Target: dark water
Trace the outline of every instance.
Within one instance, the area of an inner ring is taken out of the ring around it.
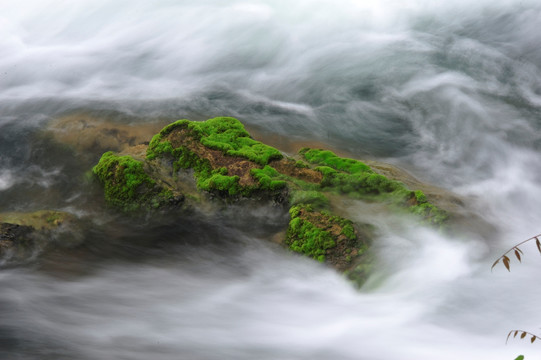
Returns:
[[[158,5],[135,1],[84,1],[75,3],[24,1],[4,4],[0,18],[0,192],[0,212],[57,209],[75,213],[85,224],[69,247],[60,247],[23,266],[3,268],[0,272],[0,359],[29,359],[513,359],[521,352],[529,359],[539,355],[538,345],[517,341],[504,345],[508,330],[520,327],[534,332],[540,327],[536,307],[541,298],[535,277],[541,267],[533,248],[525,247],[525,261],[508,275],[501,267],[490,273],[491,261],[514,244],[539,232],[541,192],[541,49],[538,31],[541,8],[537,1],[387,1],[349,1],[338,4],[327,1],[162,2]],[[200,120],[224,115],[235,116],[265,136],[286,135],[294,140],[319,141],[359,157],[380,159],[404,167],[419,178],[465,197],[476,213],[496,228],[496,234],[487,240],[481,231],[466,236],[440,234],[400,218],[368,214],[361,202],[346,204],[352,218],[361,221],[367,216],[381,228],[375,250],[379,266],[360,293],[330,268],[290,255],[269,240],[287,221],[287,215],[275,207],[239,208],[207,214],[177,214],[134,221],[105,210],[100,189],[84,177],[102,153],[98,147],[80,154],[42,134],[51,120],[72,113],[89,113],[118,123],[139,125],[185,118]]]

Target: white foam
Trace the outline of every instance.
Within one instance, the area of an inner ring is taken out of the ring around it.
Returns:
[[[527,350],[517,343],[504,344],[507,331],[517,322],[529,327],[535,322],[529,310],[541,300],[541,292],[528,272],[536,269],[515,272],[513,280],[503,269],[491,275],[487,264],[479,264],[479,251],[474,244],[445,238],[432,231],[412,228],[400,234],[390,234],[382,239],[386,248],[383,264],[393,271],[382,285],[364,293],[357,293],[334,272],[306,259],[288,256],[259,244],[236,259],[237,267],[218,266],[224,255],[198,253],[190,267],[175,259],[174,250],[167,258],[135,265],[96,265],[97,272],[72,281],[61,277],[48,278],[38,274],[18,273],[0,278],[2,289],[0,298],[7,307],[3,323],[20,330],[28,322],[39,336],[49,336],[44,352],[52,349],[59,342],[83,359],[104,359],[112,357],[147,358],[151,354],[160,360],[185,357],[215,359],[251,359],[256,352],[261,359],[289,358],[302,359],[430,359],[485,358],[505,360]]]
[[[15,179],[11,172],[4,170],[5,171],[0,171],[0,191],[3,191],[9,189],[15,183]]]
[[[378,56],[363,40],[364,34],[372,34],[372,42],[379,37],[381,46],[391,39],[417,37],[410,28],[421,16],[432,17],[439,21],[474,17],[486,9],[493,9],[497,15],[511,8],[512,1],[478,1],[476,5],[444,1],[411,1],[407,3],[396,1],[348,1],[337,6],[331,1],[298,1],[294,7],[281,2],[268,1],[220,3],[211,1],[195,4],[150,3],[142,1],[80,1],[68,4],[57,1],[24,1],[20,3],[5,3],[0,18],[0,27],[7,36],[0,38],[3,99],[25,99],[45,96],[108,99],[154,99],[176,97],[222,83],[267,95],[276,94],[249,82],[252,77],[264,74],[275,74],[265,88],[276,88],[296,80],[307,81],[321,57],[319,50],[324,49],[333,61],[341,61],[351,56],[364,56],[367,51]],[[532,14],[525,22],[533,22]],[[338,50],[335,56],[328,52]],[[525,25],[523,33],[529,28]]]

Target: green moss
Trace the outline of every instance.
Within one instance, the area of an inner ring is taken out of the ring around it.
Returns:
[[[351,174],[339,171],[327,166],[320,166],[315,169],[323,174],[323,178],[321,182],[322,188],[336,191],[343,194],[347,194],[356,193],[362,195],[375,195],[392,192],[401,187],[399,182],[387,179],[385,176],[370,172],[364,172],[353,174]]]
[[[414,191],[414,193],[417,203],[420,204],[426,203],[428,201],[425,194],[420,190],[416,190],[418,191]]]
[[[204,190],[212,192],[217,192],[228,195],[233,196],[238,195],[242,192],[242,188],[239,184],[239,176],[232,176],[224,175],[220,172],[220,168],[211,172],[210,176],[203,176],[199,175],[197,182],[197,186],[200,190]]]
[[[172,123],[163,128],[158,134],[154,135],[148,146],[147,151],[147,159],[152,160],[161,155],[166,154],[173,154],[174,150],[170,142],[163,140],[166,136],[170,134],[174,129],[181,128],[187,128],[191,121],[184,119]]]
[[[357,160],[339,157],[329,150],[313,149],[303,148],[299,152],[311,163],[328,166],[337,170],[344,171],[353,174],[357,174],[366,172],[373,173],[372,169],[367,165]]]
[[[323,174],[321,184],[322,190],[333,191],[353,197],[370,198],[391,203],[399,206],[408,208],[408,211],[421,217],[428,223],[440,226],[448,219],[447,213],[429,202],[425,194],[420,190],[412,191],[400,182],[391,180],[384,176],[376,173],[367,165],[357,160],[337,157],[332,151],[303,148],[300,152],[310,163],[321,165],[315,169]]]
[[[192,122],[189,126],[201,135],[200,140],[202,144],[210,148],[220,150],[228,155],[244,157],[261,165],[267,165],[271,160],[283,158],[282,154],[278,150],[274,148],[252,139],[242,123],[236,119],[231,117],[219,117],[198,123]]]
[[[277,179],[282,175],[273,168],[267,165],[260,169],[252,169],[251,174],[254,178],[258,180],[259,184],[259,189],[263,190],[276,191],[280,190],[286,187],[287,185],[286,181]]]
[[[290,198],[290,204],[295,205],[301,203],[313,204],[322,207],[326,207],[330,201],[321,193],[319,184],[315,183],[309,183],[294,177],[279,173],[277,170],[268,165],[267,165],[261,169],[251,169],[251,175],[260,182],[260,189],[274,191],[279,190],[284,188],[288,188],[291,195]]]
[[[187,120],[179,120],[165,127],[159,134],[155,135],[149,145],[147,152],[147,159],[151,160],[160,155],[167,152],[171,153],[173,149],[163,139],[176,128],[185,128],[190,130],[191,136],[198,140],[205,146],[212,149],[219,150],[228,155],[243,157],[262,165],[268,164],[270,160],[279,159],[283,157],[279,150],[252,139],[242,123],[236,119],[231,117],[219,117],[200,122],[195,122]]]
[[[270,166],[266,165],[261,169],[252,169],[251,173],[258,178],[266,177],[270,179],[276,178],[280,176],[281,175],[277,170]]]
[[[349,239],[351,240],[355,240],[356,238],[355,231],[351,223],[346,223],[348,224],[345,224],[341,232],[341,233]]]
[[[297,168],[301,168],[301,169],[305,168],[309,168],[310,166],[304,162],[300,160],[299,160],[295,162],[295,167]]]
[[[161,142],[161,137],[159,133],[153,137],[147,149],[147,160],[151,160],[163,154],[168,153],[173,154],[174,150],[170,142],[166,141]]]
[[[290,214],[290,221],[286,236],[285,243],[291,250],[310,257],[320,261],[324,261],[340,270],[344,270],[350,268],[354,260],[364,253],[368,246],[365,240],[360,237],[350,220],[332,214],[328,211],[324,210],[320,211],[314,209],[313,205],[301,204],[292,207],[289,212]]]
[[[206,175],[209,176],[212,171],[212,167],[209,161],[201,158],[196,154],[184,146],[173,150],[173,155],[176,160],[173,162],[174,171],[181,169],[187,169],[191,168],[195,170],[196,178]]]
[[[320,228],[309,221],[300,217],[302,206],[294,206],[289,210],[291,218],[287,232],[286,239],[286,243],[292,251],[300,253],[318,260],[322,262],[325,261],[325,255],[327,250],[336,246],[336,244],[331,233]]]
[[[418,190],[409,193],[409,198],[415,198],[416,204],[409,207],[410,212],[419,216],[423,217],[424,221],[430,224],[442,226],[448,218],[448,213],[440,209],[429,202],[426,196],[422,191]]]
[[[173,169],[175,172],[181,169],[193,169],[197,187],[200,190],[219,193],[223,195],[235,196],[240,194],[243,190],[239,183],[239,176],[228,176],[226,168],[213,169],[209,161],[201,158],[195,153],[185,147],[173,148],[168,140],[160,142],[165,129],[165,134],[180,126],[185,126],[190,123],[185,120],[181,120],[166,127],[161,133],[154,137],[149,146],[149,150],[147,150],[147,159],[152,159],[156,156],[162,156],[165,154],[170,154],[176,159],[173,163]]]
[[[282,180],[286,182],[289,189],[294,192],[298,190],[305,191],[316,191],[320,192],[321,188],[320,184],[316,183],[308,182],[291,176],[280,174],[275,178]]]
[[[429,203],[422,204],[416,205],[410,207],[409,210],[411,212],[422,217],[426,223],[437,225],[443,225],[448,218],[448,214],[444,211],[433,205]]]
[[[202,122],[195,122],[187,120],[179,120],[167,126],[158,134],[154,136],[147,150],[147,159],[152,160],[159,156],[170,155],[174,158],[174,170],[193,168],[198,189],[231,196],[242,195],[248,195],[256,190],[264,190],[275,191],[283,188],[287,185],[284,180],[275,179],[278,174],[273,168],[266,166],[269,161],[282,158],[281,153],[276,149],[251,139],[249,134],[238,120],[230,117],[218,117]],[[224,155],[243,157],[265,167],[252,170],[251,175],[259,181],[259,186],[244,187],[240,185],[238,176],[228,176],[226,168],[218,169],[213,169],[209,161],[200,157],[183,145],[175,149],[166,138],[172,131],[179,128],[188,130],[187,135],[198,141],[203,145],[211,149],[223,151]]]
[[[308,191],[302,190],[291,191],[290,199],[290,203],[292,206],[300,204],[311,204],[315,208],[319,208],[319,209],[328,207],[329,203],[328,198],[319,191],[309,190]]]
[[[389,179],[382,175],[376,173],[367,165],[357,160],[339,157],[331,151],[305,148],[300,152],[310,163],[321,165],[315,169],[323,174],[322,187],[329,187],[334,188],[340,192],[346,194],[354,192],[362,194],[379,194],[392,192],[404,186],[400,183]]]
[[[180,128],[188,128],[192,121],[185,119],[180,119],[166,126],[161,130],[159,134],[163,135],[161,136],[166,136],[170,134],[173,130]]]
[[[134,211],[144,207],[152,207],[152,204],[162,204],[172,198],[172,194],[158,187],[155,182],[145,173],[142,162],[136,160],[129,156],[118,156],[111,152],[106,152],[102,156],[99,162],[92,170],[104,186],[105,192],[105,198],[108,204],[121,208],[125,211]]]

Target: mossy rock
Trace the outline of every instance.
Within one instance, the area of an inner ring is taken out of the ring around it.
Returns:
[[[182,199],[196,199],[195,206],[200,206],[204,199],[222,199],[227,203],[241,199],[276,200],[281,204],[290,207],[290,219],[284,243],[291,250],[328,264],[340,271],[347,271],[349,277],[360,285],[369,273],[371,261],[366,252],[373,236],[373,229],[332,213],[334,197],[343,196],[370,202],[379,202],[393,209],[414,214],[426,223],[441,227],[448,219],[447,212],[430,202],[430,197],[420,190],[411,190],[403,183],[377,172],[370,166],[358,160],[341,157],[328,150],[304,148],[298,153],[302,159],[286,157],[278,150],[253,139],[239,120],[229,117],[219,117],[200,122],[183,119],[168,125],[152,138],[148,145],[138,145],[136,151],[117,154],[106,152],[92,171],[104,186],[107,203],[126,212],[144,211],[182,204]],[[181,185],[189,177],[193,183],[194,192],[189,193],[190,186]]]
[[[151,159],[163,152],[172,152],[177,146],[170,146],[170,142],[163,139],[175,131],[182,130],[186,130],[186,135],[196,140],[209,149],[219,150],[225,155],[242,157],[263,166],[267,164],[272,160],[279,159],[283,157],[279,150],[252,139],[242,123],[236,119],[231,117],[218,117],[201,122],[197,122],[186,120],[179,120],[167,126],[158,134],[154,136],[150,144],[147,156]]]
[[[290,215],[290,221],[286,235],[285,244],[293,251],[326,263],[343,272],[356,264],[358,258],[367,250],[370,239],[364,234],[359,233],[352,221],[336,215],[324,210],[320,211],[315,210],[313,206],[308,204],[301,204],[292,207],[289,211]]]
[[[348,196],[365,200],[385,202],[403,209],[407,209],[411,213],[419,216],[426,223],[438,226],[443,225],[448,218],[448,213],[430,202],[422,190],[411,191],[401,182],[390,179],[385,176],[375,172],[370,166],[358,160],[340,157],[329,150],[304,148],[298,152],[304,157],[308,163],[313,164],[323,177],[320,184],[322,190],[329,191]]]
[[[223,198],[251,197],[255,194],[267,193],[270,197],[279,195],[286,189],[285,181],[271,178],[277,175],[276,170],[267,165],[272,161],[279,160],[283,157],[279,150],[252,139],[242,124],[236,119],[229,117],[220,117],[201,122],[185,120],[179,120],[167,126],[154,136],[148,147],[146,160],[151,161],[161,158],[169,158],[173,160],[173,170],[193,169],[198,190],[210,192]]]
[[[158,185],[145,171],[143,162],[139,161],[128,155],[121,156],[110,152],[105,152],[102,156],[99,162],[92,170],[104,187],[105,193],[105,199],[107,203],[115,207],[121,208],[124,212],[134,212],[142,209],[146,210],[156,209],[166,205],[182,203],[183,197],[174,195],[171,191]]]
[[[420,216],[425,222],[437,225],[443,224],[447,217],[446,212],[429,202],[425,194],[420,190],[412,191],[399,181],[393,180],[375,172],[366,164],[357,160],[340,157],[328,150],[304,148],[300,152],[306,161],[284,158],[280,151],[251,138],[240,121],[230,117],[219,117],[200,122],[183,119],[168,125],[152,138],[146,150],[146,159],[140,159],[106,152],[94,170],[105,187],[105,196],[108,203],[127,211],[160,207],[179,197],[172,194],[173,187],[164,186],[145,170],[149,168],[148,164],[163,160],[172,165],[171,174],[183,169],[191,169],[198,190],[207,192],[224,199],[253,198],[266,198],[284,199],[284,194],[289,193],[290,205],[310,203],[319,208],[326,208],[329,202],[322,192],[331,192],[372,201],[382,201]]]
[[[307,204],[311,205],[315,209],[327,209],[330,203],[329,199],[320,191],[314,190],[296,190],[291,192],[290,200],[290,204],[293,206],[301,204]]]

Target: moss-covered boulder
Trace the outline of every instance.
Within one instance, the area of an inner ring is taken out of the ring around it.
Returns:
[[[203,198],[213,201],[219,200],[226,203],[243,199],[253,199],[274,201],[289,209],[290,220],[283,244],[293,251],[326,263],[341,271],[348,271],[359,284],[364,279],[368,268],[366,252],[373,236],[369,226],[358,224],[336,214],[332,198],[343,197],[385,204],[388,208],[416,215],[419,220],[435,226],[442,226],[448,219],[448,213],[432,203],[423,191],[409,188],[403,183],[379,173],[370,166],[358,160],[341,157],[328,150],[303,148],[296,156],[287,157],[277,149],[254,140],[238,120],[230,117],[219,117],[200,122],[181,119],[168,125],[155,135],[147,146],[142,144],[119,153],[106,152],[92,171],[104,186],[107,204],[127,212],[183,206],[191,200],[195,206],[201,206]]]

